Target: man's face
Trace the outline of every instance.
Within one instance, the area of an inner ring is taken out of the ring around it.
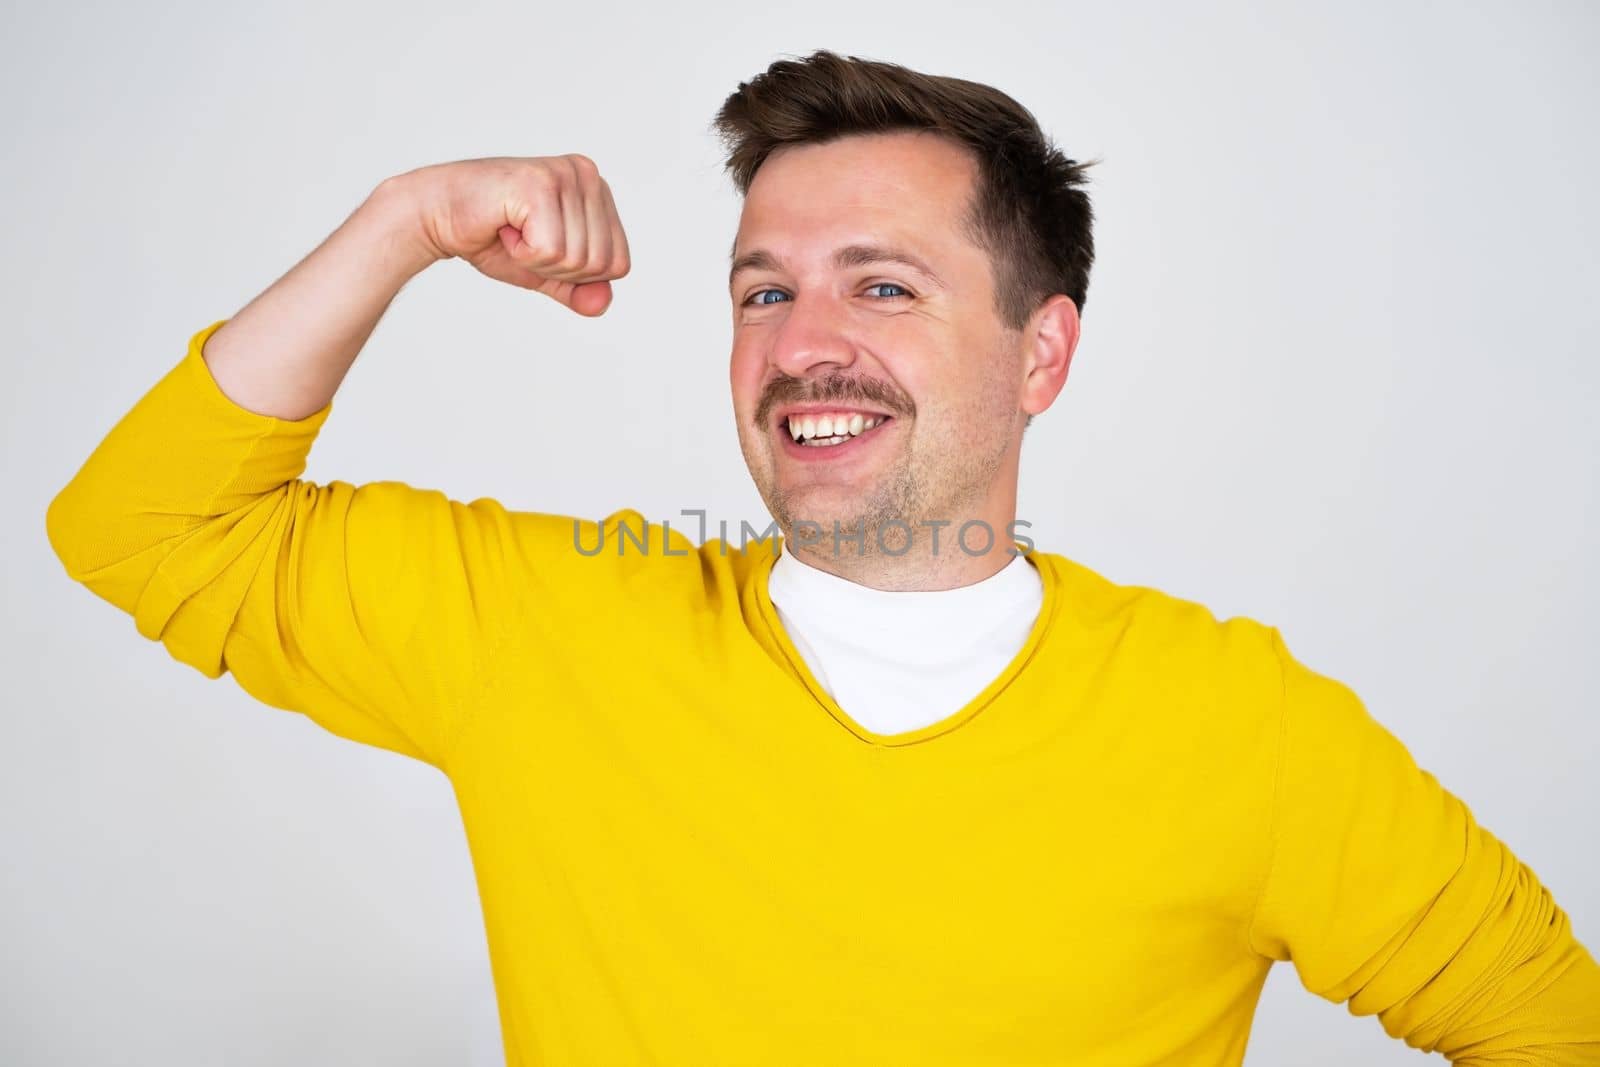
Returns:
[[[989,257],[958,230],[978,173],[967,151],[938,136],[913,131],[848,137],[830,143],[782,148],[764,160],[746,197],[736,242],[731,290],[734,324],[730,377],[741,449],[766,506],[792,539],[796,521],[817,522],[831,547],[834,522],[843,530],[866,529],[869,554],[884,523],[896,518],[914,529],[925,520],[961,522],[1014,507],[1017,459],[1025,413],[1018,407],[1024,367],[1017,334],[1004,328],[994,310],[994,281]],[[907,253],[927,269],[859,254],[837,261],[839,250],[860,247]],[[816,434],[817,444],[795,439],[796,428]],[[892,527],[882,534],[885,544],[897,544]],[[756,265],[738,268],[757,251]]]

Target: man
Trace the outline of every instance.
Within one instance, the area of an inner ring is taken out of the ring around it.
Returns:
[[[450,498],[395,482],[310,484],[299,477],[343,377],[398,289],[433,261],[460,256],[491,278],[543,292],[584,316],[604,313],[630,254],[608,185],[588,157],[468,160],[389,178],[320,247],[234,317],[197,332],[183,358],[120,420],[50,507],[47,532],[70,575],[127,612],[177,659],[349,738],[428,760],[453,782],[479,878],[509,1064],[1239,1064],[1269,966],[1290,959],[1308,990],[1380,1019],[1388,1034],[1461,1063],[1600,1063],[1600,971],[1546,888],[1341,685],[1295,660],[1276,628],[1103,577],[1057,553],[1025,551],[1014,517],[1023,428],[1061,392],[1077,340],[1093,250],[1083,168],[1051,147],[1026,109],[993,88],[819,51],[772,67],[731,94],[717,118],[744,206],[733,248],[731,389],[742,452],[783,537],[691,539],[626,509],[596,523]]]

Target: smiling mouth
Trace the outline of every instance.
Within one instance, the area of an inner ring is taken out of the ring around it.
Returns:
[[[798,445],[817,448],[834,447],[873,431],[891,420],[892,416],[882,415],[865,416],[859,413],[840,413],[834,414],[806,414],[787,417],[780,422],[780,430],[789,434]]]

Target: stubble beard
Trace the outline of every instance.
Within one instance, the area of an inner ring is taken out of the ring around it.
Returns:
[[[926,503],[926,486],[903,461],[857,500],[842,507],[833,506],[820,510],[803,499],[806,493],[773,488],[767,501],[773,516],[792,541],[798,535],[797,524],[812,523],[802,535],[813,539],[813,550],[824,554],[864,558],[883,554],[900,554],[907,543],[907,531],[915,531]],[[839,539],[835,551],[835,530]]]
[[[978,453],[971,444],[957,446],[961,451],[940,465],[906,451],[873,485],[851,502],[821,506],[805,500],[815,489],[787,490],[777,486],[774,463],[763,464],[767,475],[757,481],[757,489],[788,542],[796,541],[798,523],[815,523],[803,532],[810,546],[801,550],[843,560],[881,558],[886,562],[910,560],[916,545],[943,556],[950,552],[961,523],[975,517],[1003,462],[1007,443],[996,441],[992,448]],[[1008,536],[1007,531],[995,530],[996,539]],[[835,522],[839,532],[835,548]]]

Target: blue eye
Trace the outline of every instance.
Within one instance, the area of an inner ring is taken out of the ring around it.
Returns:
[[[899,294],[893,294],[878,298],[882,300],[908,299],[913,295],[903,287],[895,283],[877,283],[869,287],[869,290],[886,288],[899,290]],[[786,296],[781,289],[763,289],[751,294],[744,303],[748,305],[767,306],[778,301],[768,301],[761,299],[765,294],[774,293]]]

